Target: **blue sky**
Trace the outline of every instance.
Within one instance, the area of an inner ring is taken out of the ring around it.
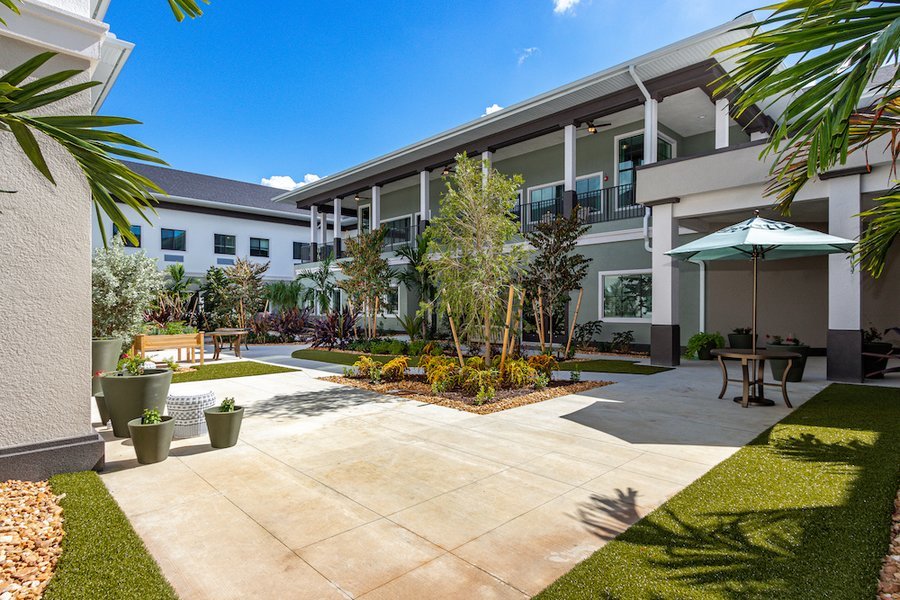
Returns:
[[[252,182],[276,176],[299,182],[335,172],[480,116],[490,105],[506,106],[734,18],[741,12],[766,3],[756,0],[524,0],[429,2],[400,1],[246,2],[214,0],[201,19],[176,23],[163,0],[114,0],[107,16],[113,33],[137,45],[101,112],[132,117],[144,122],[130,132],[155,148],[173,167]]]

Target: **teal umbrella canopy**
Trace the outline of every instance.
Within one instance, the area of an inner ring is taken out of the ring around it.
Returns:
[[[846,253],[852,250],[856,242],[801,227],[788,223],[769,220],[756,216],[745,221],[729,226],[709,235],[674,249],[665,254],[693,262],[724,260],[747,260],[755,258],[767,260],[784,259],[838,253]]]

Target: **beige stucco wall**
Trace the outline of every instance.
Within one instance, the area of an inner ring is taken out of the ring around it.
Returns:
[[[4,316],[0,335],[0,448],[90,434],[90,365],[91,281],[90,258],[91,203],[88,189],[77,168],[60,148],[42,139],[41,146],[58,185],[49,184],[28,162],[8,132],[0,132],[0,189],[17,191],[13,194],[0,194],[0,312]],[[0,73],[41,51],[35,47],[0,37]],[[90,92],[85,92],[57,107],[57,111],[88,113],[90,109]],[[57,57],[44,72],[87,67],[87,62]]]

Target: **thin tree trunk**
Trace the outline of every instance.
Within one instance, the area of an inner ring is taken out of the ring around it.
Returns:
[[[453,339],[456,349],[461,369],[464,365],[464,361],[462,351],[459,342],[454,321],[452,316],[451,309],[449,303],[447,303],[447,313]]]
[[[572,322],[570,328],[568,339],[566,346],[564,358],[568,357],[570,346],[571,348],[572,338],[574,334],[574,330],[577,320],[583,295],[583,288],[579,289],[579,294],[574,313]]]
[[[484,322],[484,332],[485,342],[484,357],[485,365],[489,367],[491,359],[491,312],[489,308],[485,311]]]
[[[512,314],[514,295],[514,286],[510,284],[505,325],[503,335],[502,350],[501,354],[500,367],[501,373],[503,369],[507,355],[508,343]]]

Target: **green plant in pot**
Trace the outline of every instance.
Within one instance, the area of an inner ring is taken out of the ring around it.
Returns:
[[[226,448],[234,446],[237,442],[241,426],[243,414],[243,407],[236,406],[234,398],[225,398],[220,406],[208,408],[204,412],[212,448]]]
[[[719,332],[710,333],[704,332],[698,332],[689,339],[684,354],[685,358],[694,358],[695,356],[700,360],[712,360],[711,350],[718,348],[723,348],[725,344],[724,339]]]
[[[803,343],[794,336],[783,337],[779,335],[770,336],[766,335],[767,347],[771,349],[784,350],[800,354],[800,357],[793,359],[791,368],[787,375],[786,381],[791,382],[798,382],[802,381],[804,371],[809,351],[809,346]],[[769,359],[770,368],[773,378],[777,381],[781,380],[788,363],[787,359]]]
[[[735,349],[752,349],[753,345],[753,337],[751,328],[739,327],[732,330],[733,331],[727,335],[730,348]]]
[[[168,369],[145,368],[145,358],[138,356],[127,355],[119,363],[119,370],[102,374],[100,378],[105,401],[116,437],[130,437],[129,422],[142,416],[144,411],[150,409],[163,413],[172,377],[172,371]]]
[[[883,342],[881,333],[874,326],[862,332],[863,353],[886,355],[891,351],[893,346],[890,342]],[[864,356],[862,360],[863,362],[863,375],[885,370],[887,366],[888,359],[874,356]],[[877,379],[883,379],[884,373],[878,373],[870,376],[870,378]]]
[[[155,409],[145,409],[141,417],[128,421],[128,426],[138,462],[142,464],[151,464],[163,461],[167,458],[174,433],[175,422],[171,416],[161,416],[159,411]]]

